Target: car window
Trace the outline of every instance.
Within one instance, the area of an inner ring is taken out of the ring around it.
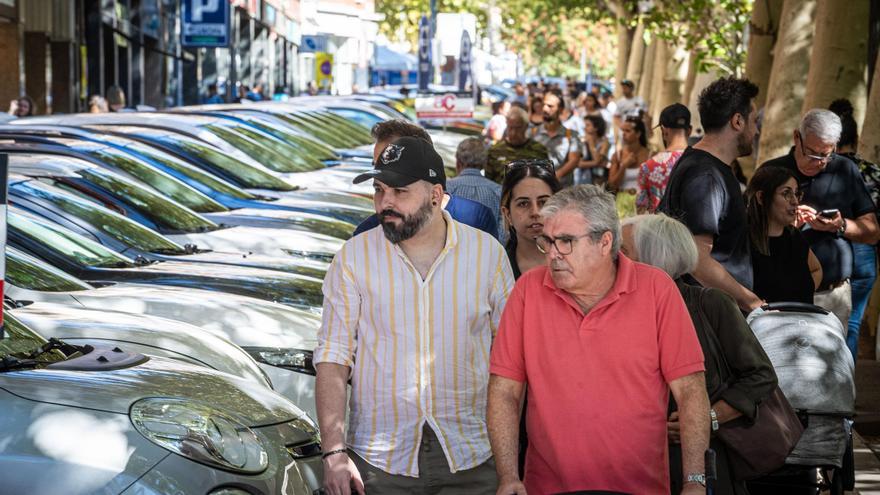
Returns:
[[[96,150],[83,150],[88,154],[97,158],[103,162],[127,173],[157,190],[170,198],[195,211],[204,213],[228,211],[228,209],[207,196],[201,193],[175,178],[159,170],[154,169],[147,164],[125,152],[114,148],[107,147]]]
[[[359,124],[371,127],[376,124],[383,121],[383,119],[366,111],[346,108],[335,108],[331,111],[345,118],[357,121]]]
[[[294,142],[289,142],[262,134],[262,132],[244,125],[236,125],[234,130],[256,141],[262,141],[269,147],[279,150],[287,150],[283,152],[288,160],[292,160],[301,165],[304,171],[320,170],[326,167],[320,159]]]
[[[132,144],[126,145],[126,149],[141,155],[147,159],[152,160],[210,188],[217,192],[231,196],[240,199],[255,199],[255,196],[238,187],[201,170],[198,168],[177,157],[156,148],[141,143],[133,142]]]
[[[24,358],[28,354],[46,344],[47,340],[25,325],[14,316],[8,312],[6,307],[4,307],[4,327],[3,338],[0,338],[0,358],[13,357]],[[39,355],[38,359],[41,365],[65,360],[66,358],[59,350],[53,350]]]
[[[294,186],[262,170],[253,167],[225,154],[213,146],[182,136],[175,136],[165,135],[156,137],[161,142],[180,149],[185,153],[194,156],[207,162],[229,174],[243,187],[286,191],[295,190]]]
[[[336,160],[340,157],[331,147],[327,146],[316,139],[312,137],[296,133],[290,126],[279,119],[270,120],[262,117],[257,117],[250,115],[240,117],[264,131],[278,136],[282,139],[296,144],[301,147],[319,160]]]
[[[49,250],[80,266],[101,267],[134,267],[135,263],[130,259],[97,243],[64,228],[36,218],[9,211],[7,217],[8,225],[10,229]]]
[[[171,240],[136,222],[89,200],[69,193],[67,190],[37,181],[15,183],[9,187],[13,190],[43,199],[50,202],[61,210],[87,222],[95,228],[101,231],[125,244],[147,252],[170,254],[185,254],[185,249]]]
[[[10,246],[6,246],[6,269],[5,280],[14,286],[29,290],[53,292],[68,292],[93,289],[93,287],[85,282],[56,268],[51,265],[18,250]]]
[[[303,119],[297,114],[278,113],[276,116],[305,133],[316,137],[334,148],[347,148],[349,147],[345,140],[331,131],[313,123]]]
[[[301,153],[287,149],[287,153],[280,151],[286,147],[277,145],[268,146],[250,137],[239,131],[224,125],[210,124],[203,127],[222,139],[268,168],[277,172],[301,172],[316,169],[311,167],[297,156]]]
[[[124,201],[158,224],[170,229],[185,232],[203,232],[217,229],[218,225],[187,208],[111,171],[97,167],[78,171],[79,175],[88,181],[108,191],[117,198]]]

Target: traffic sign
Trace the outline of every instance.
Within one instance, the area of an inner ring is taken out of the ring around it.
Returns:
[[[230,3],[226,0],[182,0],[183,13],[181,37],[181,45],[191,47],[227,47],[230,43]]]
[[[327,37],[323,35],[303,35],[301,39],[301,44],[299,50],[300,53],[306,53],[327,52]]]

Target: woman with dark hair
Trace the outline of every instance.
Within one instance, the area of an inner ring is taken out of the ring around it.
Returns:
[[[543,233],[543,222],[540,216],[540,211],[547,199],[563,187],[556,177],[553,164],[548,160],[540,159],[538,160],[517,160],[508,164],[502,185],[501,198],[501,210],[503,219],[509,234],[508,240],[505,246],[515,278],[532,268],[541,265],[545,262],[545,256],[538,251],[535,238]]]
[[[495,144],[503,138],[506,127],[506,116],[510,108],[510,102],[503,100],[492,102],[492,109],[493,115],[487,124],[483,132],[489,144]]]
[[[10,109],[8,113],[16,117],[26,117],[35,115],[37,110],[35,101],[29,95],[23,95],[10,103]]]
[[[852,311],[848,322],[847,343],[855,361],[857,357],[858,338],[862,319],[875,281],[877,272],[876,245],[871,245],[853,242],[853,268],[850,280],[852,289]],[[880,169],[878,165],[864,159],[856,154],[858,142],[858,126],[853,116],[854,108],[848,99],[837,99],[830,104],[829,109],[840,117],[842,126],[841,136],[837,144],[837,153],[850,159],[857,165],[870,195],[875,205],[875,215],[880,209]]]
[[[638,178],[639,166],[650,158],[650,152],[648,148],[647,131],[644,121],[638,117],[627,117],[621,126],[621,142],[611,159],[611,165],[609,169],[608,188],[616,193],[618,212],[621,218],[632,216],[636,214],[636,207],[635,202],[638,190]]]
[[[599,115],[587,115],[584,119],[584,152],[576,170],[575,184],[593,184],[605,177],[608,150],[610,145],[606,136],[606,121]]]
[[[754,278],[754,293],[766,302],[792,301],[812,304],[815,290],[822,278],[822,270],[818,260],[799,231],[794,225],[797,215],[797,207],[801,196],[795,176],[787,168],[772,166],[763,166],[756,171],[747,188],[747,213]]]
[[[542,125],[544,123],[543,116],[543,99],[542,95],[534,95],[531,100],[529,110],[529,123],[530,127]]]

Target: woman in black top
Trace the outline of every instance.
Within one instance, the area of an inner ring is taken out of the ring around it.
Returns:
[[[746,190],[751,253],[754,275],[754,293],[767,302],[792,301],[812,304],[815,290],[822,278],[821,266],[801,233],[795,226],[798,202],[801,196],[795,176],[789,169],[773,166],[765,166],[756,171]]]
[[[548,160],[514,160],[507,165],[502,183],[501,202],[501,212],[509,233],[506,249],[515,278],[519,278],[520,274],[545,262],[545,256],[538,251],[534,239],[543,233],[543,221],[540,216],[540,211],[547,199],[562,188],[556,177],[552,163]]]

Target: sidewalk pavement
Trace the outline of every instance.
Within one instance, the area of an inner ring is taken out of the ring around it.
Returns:
[[[880,461],[875,452],[880,452],[880,362],[870,358],[859,360],[856,367],[856,388],[857,392],[854,443],[856,474],[856,493],[880,495]],[[860,342],[860,347],[866,346],[864,342]]]

